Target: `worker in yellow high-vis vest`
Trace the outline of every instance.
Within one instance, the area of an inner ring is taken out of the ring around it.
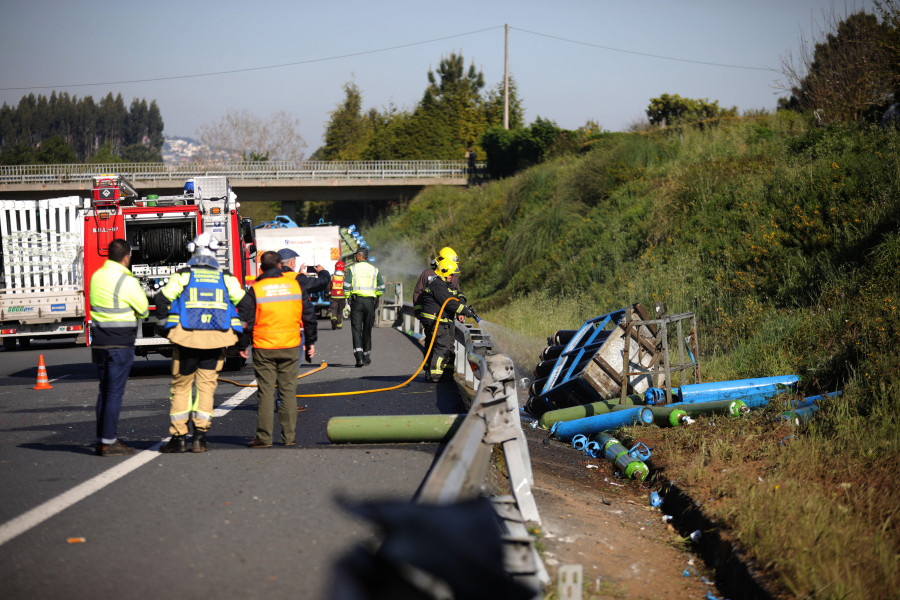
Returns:
[[[354,355],[356,362],[355,367],[371,364],[371,331],[374,326],[376,299],[384,294],[385,288],[384,281],[380,272],[375,266],[368,262],[369,252],[368,248],[362,246],[357,249],[355,257],[356,262],[345,270],[345,278],[343,288],[349,298],[351,327]]]
[[[119,238],[111,241],[108,248],[108,259],[90,278],[89,300],[92,361],[97,365],[100,385],[96,409],[97,421],[97,442],[95,453],[100,456],[119,456],[133,454],[134,450],[121,443],[117,436],[117,427],[124,393],[134,356],[135,340],[140,321],[149,315],[149,301],[140,284],[130,271],[131,247],[126,240]]]

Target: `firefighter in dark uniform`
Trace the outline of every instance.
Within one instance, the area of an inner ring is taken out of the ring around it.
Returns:
[[[432,259],[428,269],[425,269],[420,275],[415,285],[412,296],[412,301],[415,314],[417,318],[421,309],[421,305],[418,301],[422,292],[435,275],[435,269],[438,260],[448,259],[457,264],[457,271],[450,277],[449,282],[450,286],[461,292],[458,274],[458,266],[459,262],[457,254],[451,247],[443,247],[436,257]]]
[[[412,296],[413,310],[415,316],[422,324],[424,330],[429,324],[421,316],[421,310],[422,308],[420,298],[422,293],[426,287],[436,275],[435,270],[438,260],[447,259],[457,264],[457,271],[452,275],[448,281],[451,288],[456,289],[463,303],[466,303],[461,291],[458,274],[458,257],[455,251],[450,247],[443,247],[436,257],[431,260],[429,267],[421,273],[415,285]],[[466,319],[461,315],[457,317],[461,322]],[[425,360],[430,360],[430,354],[427,354]]]
[[[243,324],[251,319],[253,306],[239,281],[230,274],[221,272],[215,256],[218,240],[204,232],[187,245],[192,254],[187,267],[176,273],[155,296],[156,316],[165,336],[174,344],[172,370],[173,379],[170,389],[170,440],[160,451],[166,453],[185,452],[189,421],[193,421],[192,451],[204,453],[207,449],[206,436],[211,424],[218,374],[224,365],[226,347],[236,345],[240,350],[250,343],[243,332]],[[192,393],[196,383],[196,396]]]
[[[426,376],[426,381],[438,381],[443,374],[444,370],[451,362],[450,358],[453,352],[452,320],[457,317],[474,318],[476,313],[465,304],[458,291],[449,285],[449,280],[457,268],[456,263],[448,259],[441,259],[436,262],[435,275],[418,298],[422,306],[420,317],[425,328],[426,340],[430,343],[431,337],[435,336]],[[442,313],[438,314],[442,305],[449,299]]]

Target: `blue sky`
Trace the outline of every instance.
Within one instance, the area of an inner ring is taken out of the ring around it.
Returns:
[[[872,7],[871,0],[835,4],[830,0],[646,0],[639,2],[597,0],[444,2],[347,0],[335,3],[294,1],[234,1],[78,2],[3,0],[0,28],[0,103],[15,104],[28,92],[47,95],[54,89],[82,97],[121,93],[127,105],[134,97],[158,101],[168,135],[194,136],[199,126],[216,121],[230,109],[247,110],[263,118],[284,110],[298,119],[308,154],[320,145],[329,114],[343,98],[342,85],[351,80],[361,88],[365,108],[412,108],[425,90],[427,71],[453,50],[482,70],[488,87],[503,80],[504,24],[509,24],[510,71],[517,81],[528,124],[540,115],[566,128],[577,128],[591,118],[608,130],[622,130],[642,116],[651,98],[664,93],[714,100],[740,109],[773,108],[785,92],[777,87],[783,58],[798,51],[801,35],[807,36],[833,12]],[[182,77],[245,69],[239,73]]]

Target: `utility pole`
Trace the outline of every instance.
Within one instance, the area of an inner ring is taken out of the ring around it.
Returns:
[[[508,41],[508,24],[505,24],[505,50],[504,73],[504,105],[503,126],[507,131],[509,128],[509,64]]]

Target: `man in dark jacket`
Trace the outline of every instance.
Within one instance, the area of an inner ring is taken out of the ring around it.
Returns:
[[[289,248],[283,248],[277,253],[281,263],[281,271],[285,273],[290,272],[297,273],[296,279],[304,291],[303,319],[304,323],[308,322],[317,323],[314,304],[311,300],[311,294],[326,290],[331,282],[331,275],[320,265],[315,266],[315,275],[307,273],[307,265],[301,264],[298,272],[296,262],[299,255],[293,250]],[[307,361],[311,361],[312,355],[306,354]]]

